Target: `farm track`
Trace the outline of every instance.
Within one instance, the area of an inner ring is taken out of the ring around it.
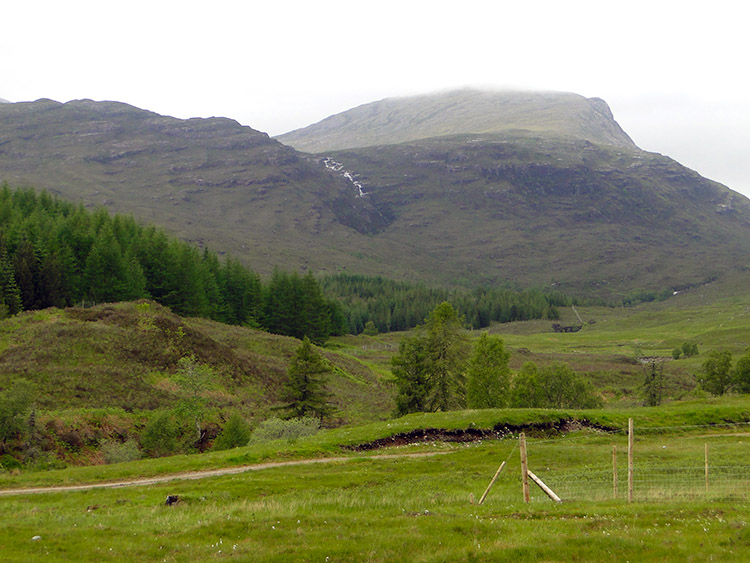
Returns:
[[[281,467],[328,463],[344,462],[364,458],[350,455],[349,457],[335,457],[297,460],[280,462],[271,462],[242,466],[199,471],[184,472],[139,479],[124,480],[120,481],[74,485],[25,488],[17,488],[0,490],[0,496],[76,491],[106,488],[120,488],[134,486],[145,486],[163,483],[175,480],[194,480],[212,477],[230,475]],[[364,459],[378,460],[419,458],[445,454],[450,452],[443,451],[439,452],[425,452],[405,454],[387,454],[368,456]]]

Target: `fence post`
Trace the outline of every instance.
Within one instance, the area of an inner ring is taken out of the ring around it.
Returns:
[[[704,453],[705,465],[705,488],[707,495],[709,491],[709,448],[708,443],[705,443]]]
[[[612,450],[612,456],[613,478],[613,498],[617,499],[618,480],[617,467],[617,456],[616,458],[617,450],[616,445],[613,445]]]
[[[519,437],[520,445],[520,451],[522,474],[522,478],[524,502],[529,503],[530,501],[530,493],[528,479],[528,474],[527,455],[525,433],[522,432]]]
[[[628,424],[628,503],[632,502],[633,498],[633,419],[629,417]]]

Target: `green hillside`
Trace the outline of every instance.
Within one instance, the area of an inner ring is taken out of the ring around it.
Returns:
[[[142,301],[85,308],[51,309],[28,312],[0,321],[0,388],[7,389],[14,380],[22,377],[36,385],[35,405],[43,411],[76,408],[110,408],[148,410],[173,407],[182,396],[173,379],[180,359],[191,354],[198,363],[209,367],[214,375],[207,394],[209,408],[240,410],[248,419],[259,420],[271,415],[273,407],[280,404],[278,396],[290,360],[299,343],[296,339],[196,318],[181,318],[155,302]],[[362,363],[328,350],[325,355],[335,368],[329,383],[339,423],[382,418],[392,409],[387,389],[379,376]]]

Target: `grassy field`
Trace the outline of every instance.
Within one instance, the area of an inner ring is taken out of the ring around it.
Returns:
[[[737,397],[724,404],[699,402],[678,407],[631,412],[636,420],[636,503],[611,498],[611,471],[600,487],[595,480],[611,466],[611,446],[616,443],[624,457],[625,435],[582,428],[561,434],[529,432],[529,467],[564,498],[563,504],[554,504],[536,489],[529,505],[522,502],[517,437],[461,444],[430,443],[389,448],[388,452],[440,451],[443,456],[381,460],[352,452],[345,462],[272,468],[249,473],[140,487],[0,497],[1,511],[14,517],[5,519],[0,537],[3,560],[160,561],[212,560],[230,557],[250,561],[673,561],[746,561],[750,540],[747,476],[742,482],[741,466],[750,444],[746,425],[714,425],[734,416],[750,421],[750,399]],[[331,455],[335,444],[365,441],[381,435],[421,427],[480,427],[500,422],[542,421],[571,414],[552,411],[466,411],[413,416],[359,428],[332,430],[295,443],[234,450],[212,460],[214,464],[246,462],[263,458]],[[736,488],[728,493],[717,480],[707,495],[701,482],[689,491],[676,489],[669,480],[647,486],[646,478],[662,467],[702,467],[705,442],[709,441],[715,466],[731,464],[741,473],[731,481]],[[188,466],[181,457],[108,467],[112,475],[148,474],[157,461],[177,471]],[[509,462],[483,505],[470,504],[470,494],[479,497],[502,460]],[[67,482],[86,482],[95,478],[91,468],[67,469]],[[629,412],[598,411],[593,415],[620,425]],[[163,504],[167,495],[179,495],[180,502],[170,507]],[[29,475],[16,477],[14,485],[33,482]],[[621,492],[625,482],[624,460],[620,473]]]

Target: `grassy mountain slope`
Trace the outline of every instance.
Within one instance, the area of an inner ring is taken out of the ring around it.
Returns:
[[[588,99],[572,93],[547,92],[483,91],[467,89],[405,98],[390,98],[366,104],[329,117],[315,124],[278,136],[280,141],[299,150],[316,153],[341,149],[398,143],[454,134],[510,133],[521,130],[587,140],[595,143],[630,148],[636,146],[614,120],[607,104],[599,98]]]
[[[231,251],[262,272],[270,271],[273,265],[304,265],[308,256],[346,254],[347,239],[379,230],[385,221],[366,199],[359,198],[351,183],[307,161],[290,148],[269,139],[267,135],[224,118],[182,120],[158,115],[120,103],[83,100],[62,104],[48,100],[0,105],[0,180],[16,186],[33,186],[88,205],[104,205],[115,211],[133,213],[137,218],[164,226],[170,233],[222,252]]]
[[[290,360],[299,344],[298,340],[202,319],[183,319],[153,302],[143,301],[136,303],[109,304],[90,308],[50,309],[25,313],[0,321],[0,387],[5,388],[19,376],[35,383],[37,388],[36,405],[43,410],[114,407],[129,409],[172,408],[182,395],[173,380],[179,358],[192,353],[199,363],[212,367],[216,377],[208,393],[210,406],[219,408],[232,407],[255,419],[270,416],[272,407],[279,405],[278,395]],[[366,365],[347,356],[325,351],[325,355],[334,367],[327,386],[342,422],[377,419],[387,415],[392,407],[389,390]]]
[[[439,284],[511,283],[555,287],[571,292],[617,297],[634,289],[684,288],[750,264],[750,200],[683,167],[667,157],[639,150],[619,127],[604,102],[569,94],[492,94],[462,91],[442,95],[387,100],[345,112],[323,126],[305,129],[306,142],[350,147],[307,156],[225,118],[178,120],[112,102],[40,102],[0,105],[0,180],[46,188],[66,198],[134,214],[137,218],[164,226],[171,234],[234,254],[262,274],[276,266],[309,268],[316,272],[341,270]]]
[[[701,176],[666,157],[633,149],[591,144],[584,140],[566,140],[530,136],[471,135],[442,137],[392,145],[325,152],[355,174],[372,203],[392,219],[387,229],[376,236],[382,240],[401,240],[420,247],[424,256],[440,260],[443,270],[434,275],[445,280],[462,278],[468,282],[509,279],[522,285],[553,286],[569,291],[612,296],[634,288],[681,288],[718,276],[736,267],[746,267],[750,258],[750,200]]]

